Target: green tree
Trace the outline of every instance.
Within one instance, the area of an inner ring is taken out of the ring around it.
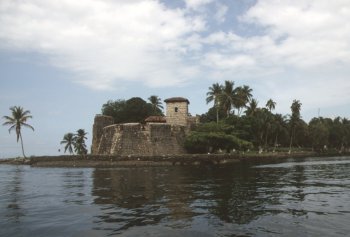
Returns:
[[[293,139],[295,135],[296,128],[298,124],[300,121],[300,115],[301,105],[302,105],[300,101],[298,100],[293,100],[293,102],[291,106],[291,111],[292,113],[290,117],[290,138],[289,153],[291,153],[293,141]]]
[[[74,146],[75,148],[75,135],[72,133],[68,133],[64,135],[63,140],[59,143],[61,144],[65,144],[64,151],[65,153],[68,150],[70,154],[74,153],[73,148]]]
[[[334,148],[339,149],[340,152],[344,151],[344,149],[349,146],[348,145],[350,141],[350,123],[348,119],[344,118],[336,117],[332,122],[332,123],[329,127],[329,144]]]
[[[155,95],[153,95],[148,98],[148,99],[150,102],[152,106],[153,111],[153,115],[162,115],[162,111],[163,107],[161,100],[162,99]]]
[[[24,149],[22,135],[21,131],[22,127],[26,127],[31,129],[34,131],[33,127],[27,123],[27,120],[32,118],[32,117],[29,110],[24,110],[23,107],[18,106],[14,106],[10,108],[12,115],[13,116],[3,116],[3,118],[7,121],[2,124],[5,126],[10,126],[9,131],[10,132],[15,129],[17,138],[17,144],[20,138],[21,142],[21,145],[22,149],[23,157],[26,158],[24,151]]]
[[[137,122],[142,123],[147,117],[152,115],[153,114],[153,110],[152,105],[147,103],[142,99],[138,97],[134,97],[126,101],[126,113],[128,116],[127,120],[124,122]]]
[[[240,116],[241,112],[242,109],[246,107],[247,104],[250,100],[252,96],[251,91],[252,93],[252,89],[249,86],[245,85],[243,86],[237,87],[235,90],[236,94],[235,107],[236,107],[238,112],[237,115]]]
[[[276,105],[276,101],[275,103],[272,99],[269,99],[266,104],[266,108],[268,108],[271,113],[272,111],[273,110],[274,110]]]
[[[251,143],[238,138],[234,135],[226,134],[222,132],[209,132],[211,133],[203,132],[198,132],[194,131],[189,134],[186,138],[185,143],[185,148],[191,153],[201,153],[216,152],[220,150],[226,151],[228,154],[232,149],[240,150],[244,150],[248,149],[252,147]]]
[[[112,116],[115,123],[126,123],[139,122],[143,122],[147,117],[152,115],[154,110],[153,109],[152,104],[148,103],[142,99],[138,97],[133,97],[126,101],[124,100],[118,100],[114,101],[110,100],[102,106],[102,114],[105,115]]]
[[[328,146],[328,144],[329,138],[328,140],[329,134],[329,130],[327,124],[320,118],[313,118],[310,122],[309,124],[310,136],[313,148],[319,151],[323,149],[324,146]]]
[[[224,109],[219,107],[219,110],[218,110],[214,107],[210,107],[207,113],[201,115],[200,118],[200,122],[203,123],[211,122],[215,121],[217,125],[218,123],[218,118],[224,118],[226,114],[227,113],[223,110]]]
[[[229,117],[230,113],[236,102],[237,98],[236,90],[234,88],[234,82],[232,81],[225,81],[225,85],[223,87],[222,92],[219,97],[220,104],[221,104],[226,112],[227,117]]]
[[[87,138],[86,136],[87,134],[84,129],[78,129],[76,134],[74,136],[74,148],[76,153],[80,155],[84,155],[87,154],[87,150],[86,146],[85,141]]]
[[[246,111],[245,112],[247,116],[254,116],[258,108],[258,101],[255,99],[251,99],[248,106]]]
[[[105,115],[113,117],[116,124],[125,122],[128,118],[126,105],[126,101],[124,100],[120,100],[112,101],[114,100],[110,100],[106,102],[108,103],[103,104],[102,109],[102,114]]]
[[[207,104],[213,101],[214,101],[214,106],[216,110],[216,121],[218,124],[219,120],[219,98],[222,93],[223,89],[222,86],[217,83],[215,83],[210,87],[209,88],[209,92],[208,90],[207,95],[206,102]]]
[[[276,149],[280,142],[279,141],[284,139],[282,138],[286,138],[283,140],[287,140],[288,134],[287,126],[286,117],[280,114],[275,114],[274,116],[273,114],[272,128],[272,132],[274,140],[273,142],[274,146],[274,150]]]

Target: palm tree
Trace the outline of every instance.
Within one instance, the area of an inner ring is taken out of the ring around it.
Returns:
[[[161,100],[161,98],[157,97],[159,96],[153,95],[148,98],[148,99],[152,105],[153,110],[154,114],[158,114],[157,111],[161,111],[163,108]]]
[[[276,105],[276,101],[275,103],[272,99],[269,99],[266,104],[266,108],[268,108],[271,113],[272,111],[273,110],[274,110]]]
[[[298,100],[293,100],[293,102],[291,106],[292,115],[290,117],[290,126],[291,130],[290,135],[290,142],[289,153],[291,153],[292,144],[294,135],[295,135],[295,129],[297,125],[300,120],[300,115],[301,105],[302,105],[300,101]]]
[[[237,92],[234,88],[234,82],[232,81],[225,81],[225,84],[222,89],[222,92],[219,97],[219,100],[223,107],[226,112],[227,116],[228,117],[229,117],[231,109],[233,108],[237,99]]]
[[[274,152],[278,144],[278,140],[279,136],[282,132],[286,130],[287,125],[286,124],[286,117],[281,115],[282,114],[275,114],[274,117],[273,122],[273,126],[275,135],[274,148]]]
[[[73,152],[73,148],[75,145],[75,141],[74,134],[72,133],[68,133],[64,135],[63,139],[60,144],[66,144],[64,150],[64,152],[66,152],[68,148],[69,153],[72,154]]]
[[[244,86],[236,88],[237,98],[235,106],[237,108],[238,112],[238,116],[240,116],[241,110],[242,108],[246,107],[247,104],[250,100],[252,96],[252,90],[249,86],[245,85]]]
[[[251,100],[248,106],[246,111],[245,112],[247,116],[254,116],[254,115],[258,108],[258,101],[255,99],[251,99]]]
[[[80,155],[84,155],[88,153],[87,152],[85,141],[87,138],[86,136],[87,134],[84,129],[79,129],[78,131],[77,129],[77,134],[75,134],[74,139],[74,144],[75,144],[74,148],[76,153]]]
[[[3,116],[3,118],[7,121],[2,125],[10,125],[9,132],[9,133],[13,130],[17,131],[16,132],[17,138],[17,144],[20,138],[21,142],[21,145],[22,149],[23,157],[26,158],[24,151],[23,141],[21,131],[22,126],[30,128],[34,131],[34,128],[30,125],[26,123],[28,119],[32,118],[32,117],[29,110],[24,110],[22,107],[18,106],[14,106],[10,108],[10,109],[12,113],[12,117],[10,116]]]
[[[207,92],[207,96],[206,100],[207,104],[213,101],[214,101],[214,106],[216,109],[216,114],[217,124],[219,120],[219,96],[221,95],[222,91],[222,86],[217,83],[214,83],[210,88],[209,86],[209,91]]]

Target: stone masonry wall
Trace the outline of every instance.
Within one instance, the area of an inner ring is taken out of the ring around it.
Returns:
[[[167,103],[166,116],[166,120],[168,124],[175,125],[187,126],[188,110],[188,103],[186,102],[170,102],[172,103]],[[177,107],[177,111],[176,109]]]
[[[169,124],[150,123],[143,127],[141,124],[135,123],[130,123],[128,124],[117,124],[105,127],[99,143],[96,154],[107,155],[119,155],[123,156],[134,155],[151,155],[185,154],[183,146],[185,135],[183,126],[172,126]]]
[[[96,115],[94,120],[93,129],[92,145],[91,149],[92,149],[91,153],[93,154],[97,154],[99,143],[100,145],[100,140],[102,136],[103,132],[103,129],[108,126],[113,124],[114,122],[114,121],[113,117],[109,116],[100,115]]]

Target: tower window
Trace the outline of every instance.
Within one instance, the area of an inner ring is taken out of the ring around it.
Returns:
[[[178,112],[178,107],[175,107],[175,112]]]

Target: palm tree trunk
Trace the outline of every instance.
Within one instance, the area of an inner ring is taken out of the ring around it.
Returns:
[[[21,142],[22,151],[24,159],[25,158],[26,158],[24,151],[23,141],[21,133],[19,133],[20,138]]]
[[[274,148],[273,152],[275,152],[276,146],[277,148],[278,138],[278,133],[276,133],[275,141],[274,144]]]
[[[291,154],[292,144],[294,132],[294,129],[292,129],[292,132],[290,141],[289,154]]]
[[[218,108],[216,105],[216,115],[217,125],[219,121],[219,115]]]

